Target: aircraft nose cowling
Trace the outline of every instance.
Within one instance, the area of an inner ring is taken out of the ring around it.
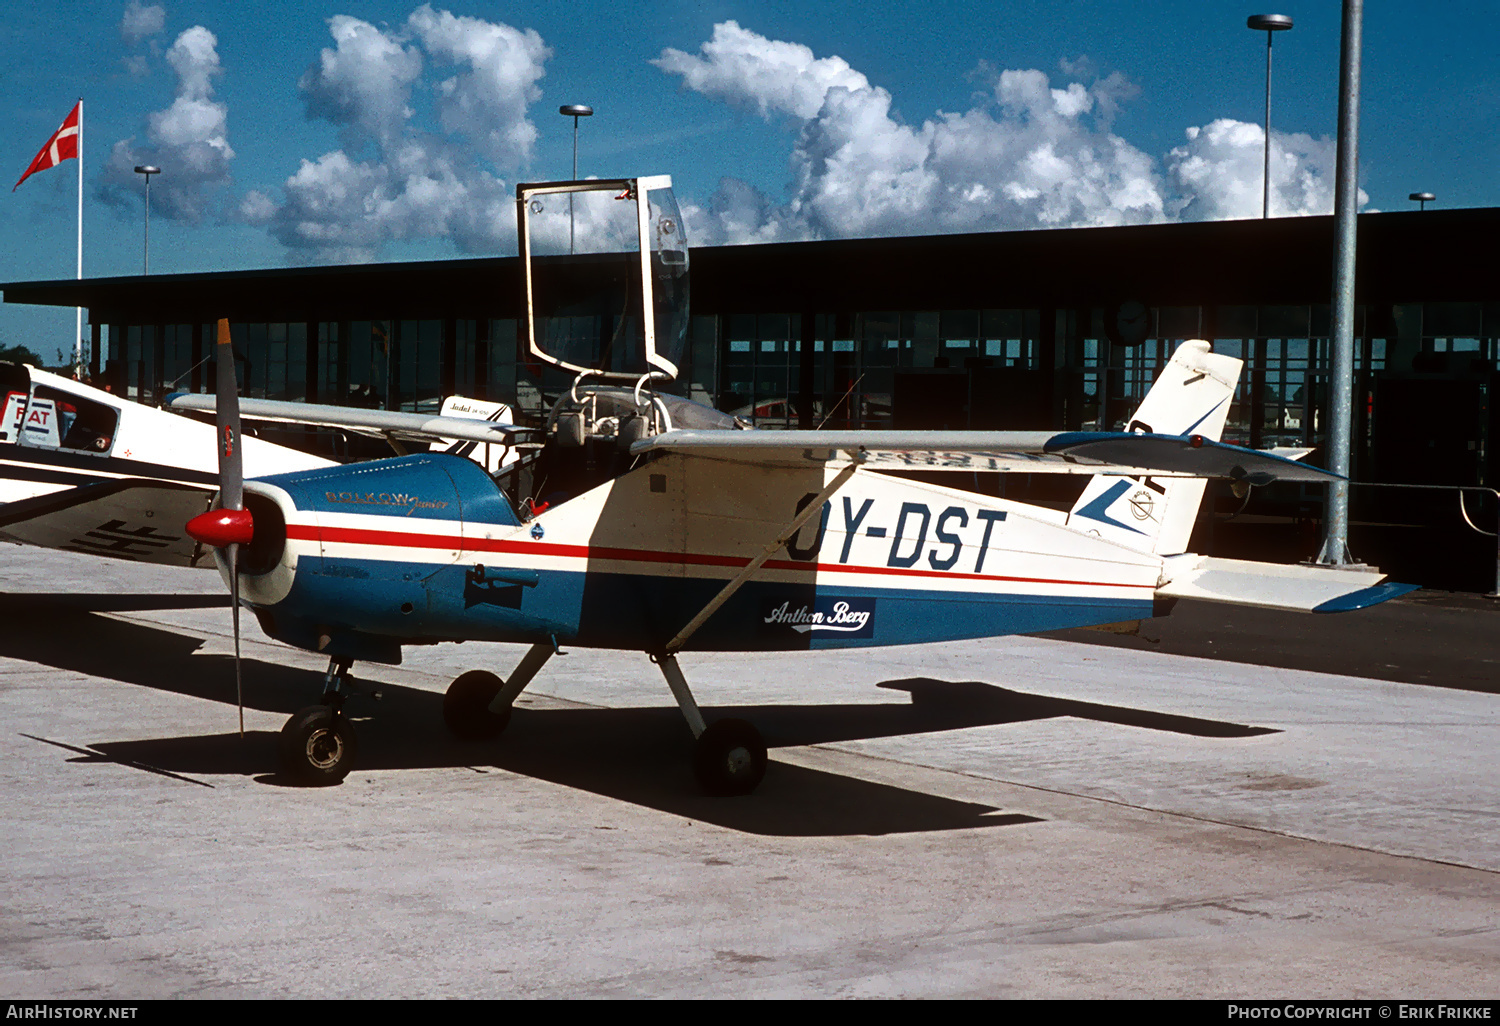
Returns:
[[[218,509],[206,512],[195,517],[185,525],[186,532],[197,541],[216,548],[223,548],[232,544],[247,545],[253,540],[254,524],[251,512],[247,509],[234,510]]]

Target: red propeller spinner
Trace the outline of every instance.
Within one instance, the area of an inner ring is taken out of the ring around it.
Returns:
[[[214,509],[196,516],[185,525],[186,532],[196,540],[211,547],[222,548],[232,545],[248,545],[253,539],[253,519],[249,509]]]

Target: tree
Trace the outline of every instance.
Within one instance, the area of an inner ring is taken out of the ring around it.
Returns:
[[[35,366],[41,366],[43,362],[39,356],[24,346],[16,345],[10,346],[0,345],[0,361],[6,361],[31,364]]]

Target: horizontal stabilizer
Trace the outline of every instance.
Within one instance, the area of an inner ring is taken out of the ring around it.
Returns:
[[[1108,464],[1150,467],[1160,473],[1175,473],[1189,476],[1225,478],[1260,486],[1277,480],[1290,481],[1323,482],[1342,479],[1341,475],[1267,451],[1250,449],[1196,436],[1107,432],[1070,432],[1054,436],[1045,447],[1047,452]]]
[[[1157,597],[1181,598],[1311,612],[1342,612],[1365,608],[1417,589],[1415,585],[1385,582],[1380,572],[1297,565],[1283,565],[1188,554],[1166,558],[1163,571],[1170,579],[1156,590]]]

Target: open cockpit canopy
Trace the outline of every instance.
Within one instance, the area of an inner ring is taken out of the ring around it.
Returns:
[[[518,226],[523,272],[526,342],[531,355],[573,372],[595,371],[609,380],[635,380],[652,371],[675,379],[685,356],[689,297],[689,258],[684,228],[668,175],[635,178],[524,184],[517,185]]]

